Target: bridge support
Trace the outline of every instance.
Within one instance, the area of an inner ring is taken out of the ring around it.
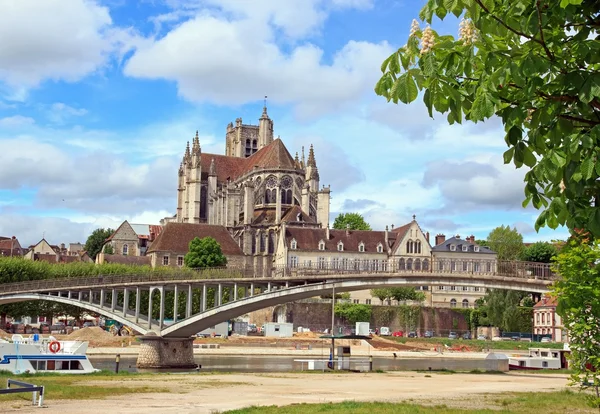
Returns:
[[[193,348],[193,338],[166,338],[158,336],[147,335],[140,337],[141,345],[136,364],[138,368],[150,368],[154,369],[171,368],[180,368],[185,369],[198,367],[194,361]]]

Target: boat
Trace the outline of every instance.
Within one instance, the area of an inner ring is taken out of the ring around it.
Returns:
[[[512,355],[509,359],[509,370],[522,370],[563,369],[568,369],[568,364],[567,355],[571,352],[567,343],[563,349],[541,348],[529,348],[529,352],[528,355],[518,356],[520,355]]]
[[[86,354],[89,342],[77,341],[59,341],[53,337],[43,338],[38,334],[34,334],[27,338],[17,334],[9,340],[0,339],[0,371],[8,371],[15,374],[30,373],[53,372],[71,374],[85,374],[99,371],[93,367]]]

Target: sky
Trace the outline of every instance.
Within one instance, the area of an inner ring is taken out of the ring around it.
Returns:
[[[373,92],[382,61],[407,41],[411,22],[425,1],[413,0],[2,0],[0,10],[0,236],[17,236],[24,247],[45,238],[52,244],[82,242],[97,227],[117,227],[124,219],[134,223],[158,224],[161,218],[175,214],[178,166],[187,143],[198,130],[203,152],[224,154],[225,126],[240,116],[245,123],[258,124],[265,96],[276,131],[292,154],[313,144],[322,184],[331,185],[331,223],[340,212],[359,212],[376,229],[405,224],[415,215],[424,232],[485,238],[498,225],[516,226],[526,241],[565,239],[567,230],[533,229],[538,211],[522,207],[525,169],[503,164],[502,153],[507,149],[500,120],[449,126],[441,113],[431,119],[420,99],[410,105],[391,105]],[[452,17],[432,24],[436,31],[456,35],[459,21]]]

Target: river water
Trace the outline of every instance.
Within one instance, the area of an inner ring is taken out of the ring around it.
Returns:
[[[200,372],[285,372],[307,370],[307,362],[294,361],[300,359],[308,360],[327,359],[328,355],[304,357],[284,356],[260,356],[208,355],[196,356],[194,361],[201,366]],[[373,357],[373,370],[391,371],[437,370],[469,371],[486,369],[486,361],[482,359],[452,358],[413,358],[409,359]],[[104,357],[93,356],[89,358],[95,369],[115,370],[115,357]],[[133,372],[159,372],[159,370],[137,370],[136,365],[136,356],[127,356],[120,359],[119,370]],[[352,359],[363,362],[351,363],[351,368],[367,367],[369,357],[356,357]],[[177,372],[177,370],[170,369],[165,372]]]

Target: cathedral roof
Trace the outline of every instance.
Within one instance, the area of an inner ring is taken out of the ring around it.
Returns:
[[[295,205],[290,208],[283,214],[282,221],[289,223],[307,223],[316,224],[316,220],[301,210],[300,206]]]
[[[189,243],[195,238],[213,237],[220,245],[223,253],[230,256],[239,255],[243,255],[242,251],[225,226],[202,224],[169,222],[164,226],[162,231],[148,249],[147,253],[158,252],[171,252],[179,254],[184,254],[188,252],[189,248]]]
[[[300,207],[296,205],[283,210],[281,221],[295,224],[304,223],[314,225],[316,224],[316,220],[304,212]],[[266,208],[262,209],[256,209],[254,212],[254,217],[252,223],[254,225],[274,224],[276,221],[276,210],[273,208]]]
[[[343,243],[343,251],[348,252],[359,252],[358,246],[362,242],[365,246],[364,252],[369,253],[377,253],[377,247],[380,243],[385,248],[385,231],[369,231],[349,230],[351,231],[333,229],[329,230],[329,239],[326,238],[326,229],[320,229],[297,227],[286,227],[286,243],[289,248],[291,240],[294,239],[297,243],[297,250],[318,250],[319,243],[322,239],[325,243],[325,251],[339,251],[337,246],[340,241]]]
[[[286,148],[281,139],[278,138],[249,157],[243,158],[206,153],[203,153],[201,157],[202,178],[205,179],[209,171],[213,158],[218,182],[226,182],[228,179],[232,181],[253,170],[255,166],[261,169],[274,169],[278,168],[287,169],[296,169],[294,160]]]

